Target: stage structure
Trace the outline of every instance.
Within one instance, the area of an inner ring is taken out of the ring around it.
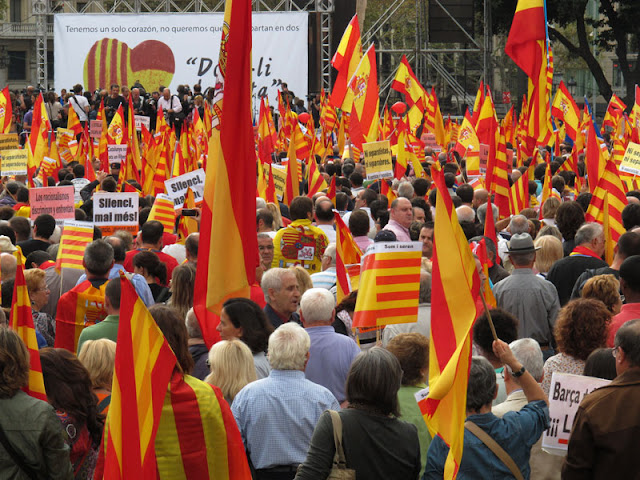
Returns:
[[[491,53],[493,48],[491,31],[490,0],[485,0],[483,12],[475,11],[473,0],[392,0],[384,9],[373,24],[367,26],[363,36],[363,49],[374,41],[378,60],[378,67],[381,99],[399,100],[401,95],[390,88],[402,55],[406,55],[416,75],[424,87],[430,90],[432,85],[436,87],[440,103],[446,110],[462,115],[466,104],[472,106],[480,79],[491,85],[492,69]],[[476,28],[477,17],[482,18],[482,28]],[[367,11],[368,16],[373,12]]]
[[[55,1],[45,0],[33,0],[33,14],[36,20],[36,40],[37,84],[49,89],[47,57],[47,44],[51,24],[53,23],[53,15],[58,13],[117,14],[190,13],[224,13],[224,0],[114,0],[110,1],[90,0],[83,2],[64,0]],[[311,89],[322,87],[330,91],[331,86],[331,62],[332,15],[334,11],[334,0],[252,0],[253,10],[257,12],[309,12],[310,16],[309,23],[316,38],[314,42],[318,45],[319,68],[317,74],[320,79],[319,85],[310,85]]]

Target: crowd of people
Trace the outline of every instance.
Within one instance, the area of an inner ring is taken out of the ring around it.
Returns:
[[[4,179],[0,202],[0,269],[2,300],[1,321],[6,326],[12,306],[19,247],[25,257],[25,277],[38,341],[48,404],[30,397],[20,390],[28,383],[29,357],[25,345],[12,330],[0,327],[0,477],[5,478],[103,478],[105,417],[109,409],[121,307],[121,271],[125,272],[179,359],[168,392],[189,387],[205,399],[198,422],[209,422],[206,412],[216,408],[233,415],[234,422],[203,430],[206,441],[172,453],[169,434],[155,440],[158,467],[194,461],[190,455],[214,455],[205,448],[216,435],[238,432],[243,444],[227,446],[244,459],[254,479],[323,479],[339,467],[368,479],[442,478],[449,447],[438,437],[432,438],[414,395],[428,386],[431,325],[431,284],[436,192],[427,178],[416,178],[413,168],[388,184],[389,193],[383,193],[381,181],[367,182],[366,165],[335,152],[317,163],[328,185],[335,175],[335,197],[325,190],[309,197],[306,179],[289,205],[256,197],[257,272],[250,299],[232,298],[224,303],[217,329],[221,340],[208,350],[193,308],[200,233],[192,233],[182,242],[159,221],[147,219],[155,198],[141,196],[137,236],[121,229],[106,237],[94,226],[94,239],[83,252],[83,270],[55,268],[61,233],[52,215],[39,215],[31,224],[23,211],[30,204],[25,178]],[[456,162],[426,147],[423,168],[427,173],[439,161],[464,234],[472,246],[483,240],[487,247],[488,278],[478,257],[480,278],[490,286],[497,305],[479,315],[473,327],[474,353],[467,390],[467,426],[459,478],[600,478],[608,472],[633,478],[639,465],[633,446],[640,429],[640,416],[634,406],[640,389],[640,191],[629,191],[622,217],[627,233],[620,236],[611,265],[604,262],[605,233],[601,224],[584,222],[591,194],[575,190],[575,172],[558,171],[563,157],[537,166],[528,190],[536,206],[547,167],[552,170],[555,195],[536,207],[495,222],[495,233],[485,229],[488,208],[497,221],[499,211],[489,201],[490,193],[467,182],[464,159]],[[375,242],[420,242],[422,251],[417,322],[391,325],[378,332],[352,328],[358,290],[337,301],[337,256],[335,210],[339,213],[362,252]],[[131,99],[135,110],[154,118],[152,111],[164,99],[174,114],[201,107],[208,92],[182,87],[175,98],[168,89],[153,92],[148,101],[140,86],[90,93],[77,84],[72,95],[46,94],[50,118],[64,124],[64,108],[74,107],[83,121],[91,119],[103,99],[106,113]],[[548,396],[553,372],[603,377],[613,381],[585,398],[577,414],[566,457],[549,455],[540,448],[540,438],[549,425]],[[96,172],[97,181],[82,184],[75,219],[92,222],[94,190],[116,192],[119,173]],[[62,186],[84,177],[84,170],[71,161],[48,183]],[[26,131],[34,92],[28,89],[14,99]],[[85,319],[76,344],[62,337],[68,317]],[[526,172],[528,160],[509,175],[511,184]],[[495,452],[486,436],[499,445],[511,462]],[[175,121],[189,121],[188,115],[174,116]],[[93,299],[81,306],[77,297]]]

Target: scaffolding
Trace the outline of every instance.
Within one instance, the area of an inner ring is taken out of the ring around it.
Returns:
[[[491,53],[492,49],[490,22],[490,0],[486,0],[483,15],[483,38],[479,38],[463,26],[443,0],[428,0],[433,8],[441,9],[441,14],[457,27],[461,43],[451,44],[430,44],[428,40],[429,34],[427,4],[427,0],[393,0],[364,33],[362,38],[363,48],[373,42],[378,56],[380,95],[382,99],[400,98],[399,94],[394,93],[390,88],[402,56],[406,55],[419,81],[428,89],[435,85],[440,101],[452,109],[456,109],[462,114],[464,105],[473,105],[476,89],[480,79],[490,80],[492,69]],[[414,39],[409,35],[400,35],[400,39],[393,33],[404,28],[415,31]]]
[[[61,0],[33,0],[33,12],[36,22],[36,60],[37,84],[48,90],[47,61],[47,44],[49,25],[53,21],[54,13],[121,14],[162,13],[215,13],[224,11],[225,0],[115,0],[111,1],[93,0],[81,3],[75,1]],[[334,10],[334,0],[252,0],[252,7],[254,11],[270,12],[304,12],[320,14],[320,40],[321,82],[324,89],[329,91],[331,87],[331,51],[332,17]],[[76,7],[81,4],[81,8]]]

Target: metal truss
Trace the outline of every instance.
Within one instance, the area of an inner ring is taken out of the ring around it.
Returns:
[[[167,13],[207,13],[224,12],[225,0],[89,0],[78,10],[76,1],[62,0],[33,0],[33,11],[36,21],[36,42],[37,76],[38,84],[48,89],[47,70],[47,40],[49,27],[48,23],[54,13],[84,13],[91,14],[95,13],[114,14]],[[331,49],[332,15],[334,11],[334,0],[252,0],[253,11],[276,12],[304,12],[320,14],[321,61],[322,83],[323,87],[328,90],[331,86]]]
[[[379,74],[380,96],[388,99],[392,92],[390,88],[402,55],[406,55],[421,83],[428,88],[433,84],[438,85],[438,96],[446,95],[453,105],[460,107],[465,104],[473,103],[478,81],[482,78],[486,79],[490,77],[491,69],[491,43],[487,40],[484,45],[465,29],[461,24],[439,0],[430,0],[442,10],[460,30],[463,43],[457,44],[429,44],[426,5],[425,0],[393,0],[363,35],[363,49],[374,41],[379,62]],[[394,37],[394,33],[408,25],[415,28],[415,36],[406,34]],[[464,73],[459,73],[464,63]],[[488,8],[483,14],[486,18]]]

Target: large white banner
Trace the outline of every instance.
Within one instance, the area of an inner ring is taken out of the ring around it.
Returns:
[[[223,13],[172,13],[168,14],[124,14],[120,15],[94,14],[58,14],[54,15],[55,85],[57,92],[64,88],[69,91],[74,84],[82,83],[86,90],[93,91],[99,88],[107,88],[113,83],[130,86],[139,81],[149,93],[161,86],[169,86],[174,94],[179,84],[193,85],[200,82],[204,90],[214,84],[220,45]],[[264,13],[253,12],[253,89],[254,107],[260,104],[254,100],[267,93],[272,105],[276,104],[277,91],[283,81],[297,97],[306,100],[308,80],[308,14],[304,12]]]

